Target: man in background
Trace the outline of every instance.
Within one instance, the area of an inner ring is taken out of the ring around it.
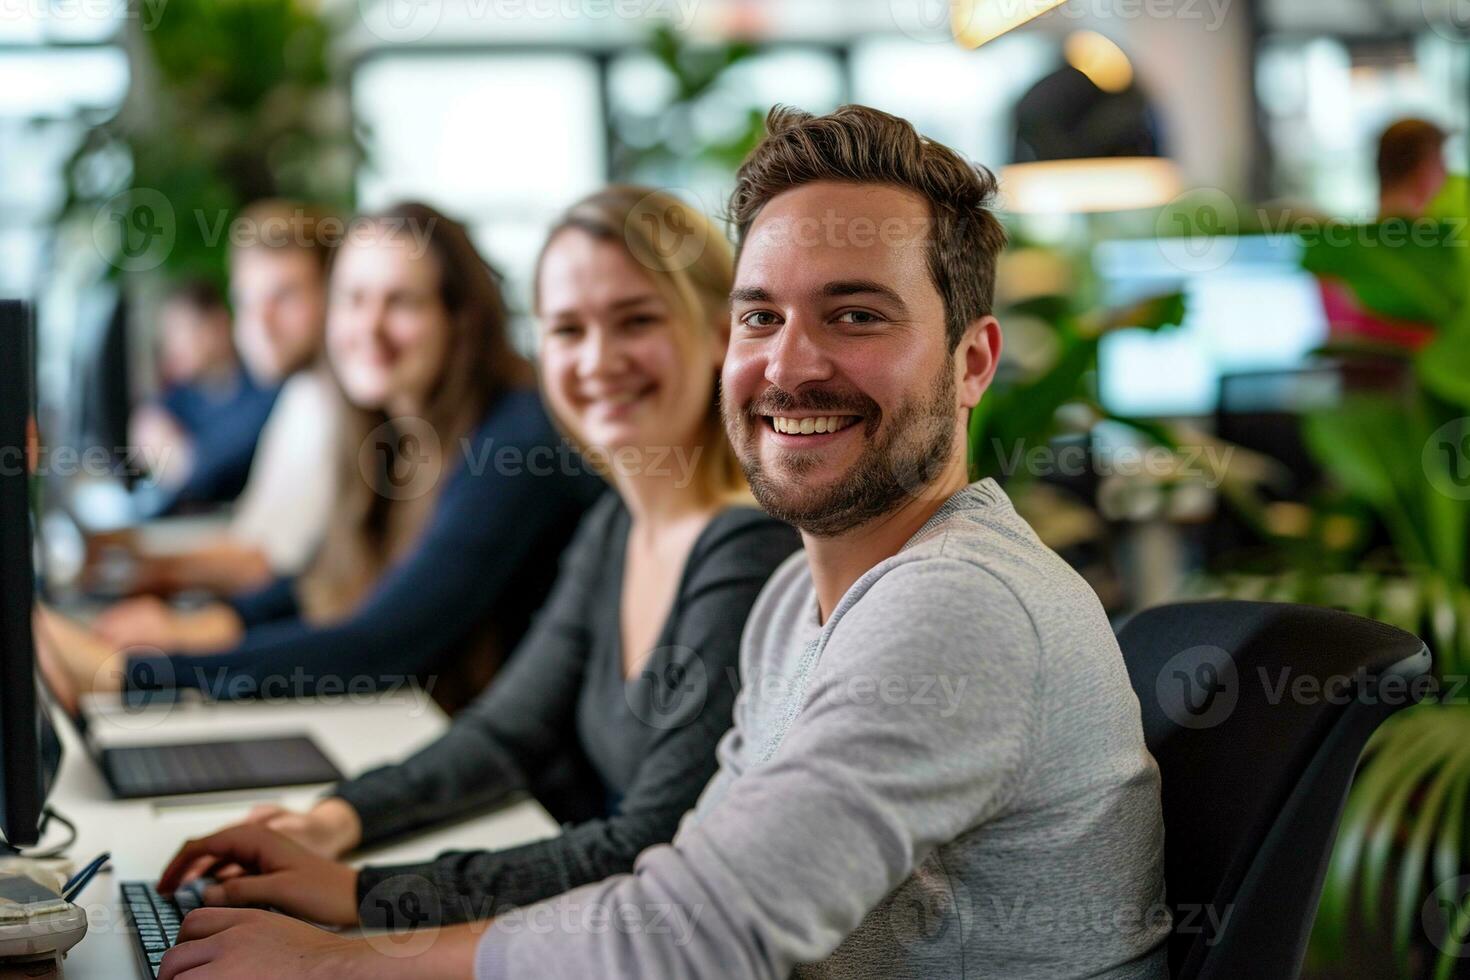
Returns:
[[[1434,123],[1422,119],[1406,118],[1393,123],[1381,135],[1377,156],[1377,169],[1380,185],[1379,220],[1397,217],[1413,220],[1424,216],[1430,204],[1442,190],[1449,176],[1443,153],[1448,134]]]
[[[1378,221],[1414,222],[1424,218],[1430,205],[1443,189],[1449,175],[1443,152],[1448,134],[1438,126],[1423,119],[1407,118],[1393,123],[1381,135],[1376,159],[1380,186]],[[1350,349],[1399,357],[1423,347],[1434,335],[1433,326],[1380,315],[1364,308],[1347,283],[1325,278],[1320,285],[1332,345]]]
[[[130,421],[130,442],[154,463],[153,478],[168,495],[167,511],[200,504],[233,502],[245,486],[259,436],[276,398],[277,387],[257,385],[243,369],[233,344],[231,314],[220,292],[206,280],[186,280],[175,284],[164,299],[159,318],[159,365],[162,383],[160,396],[137,407]]]
[[[189,552],[140,556],[135,591],[168,592],[195,587],[229,595],[301,571],[320,543],[335,493],[337,437],[341,404],[323,359],[329,237],[322,231],[326,213],[297,202],[263,201],[246,208],[231,226],[230,291],[235,314],[234,343],[247,370],[258,386],[280,386],[280,392],[262,430],[247,480],[226,534]],[[130,602],[109,610],[109,616],[154,615],[158,607]]]

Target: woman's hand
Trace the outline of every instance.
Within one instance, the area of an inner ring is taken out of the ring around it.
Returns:
[[[126,659],[114,645],[98,637],[95,633],[38,603],[34,610],[32,623],[37,655],[43,675],[51,686],[54,694],[66,710],[74,713],[81,695],[93,691],[121,691]]]
[[[230,875],[203,890],[203,903],[209,906],[267,906],[326,925],[344,927],[358,924],[357,891],[358,872],[352,868],[312,853],[299,844],[260,825],[245,824],[185,844],[165,870],[157,886],[160,894],[171,894],[192,878],[207,875],[215,868],[232,870]]]
[[[97,617],[94,627],[99,635],[120,647],[144,646],[167,650],[195,652],[214,652],[235,646],[243,635],[243,625],[234,610],[224,603],[211,603],[197,610],[178,611],[156,597],[146,596],[122,601],[113,605]]]
[[[338,859],[355,849],[362,841],[362,823],[355,809],[343,799],[331,797],[318,802],[309,812],[303,814],[272,806],[257,807],[246,816],[245,823],[263,826],[299,844],[313,853],[329,859]]]
[[[176,945],[162,959],[159,980],[206,978],[210,980],[341,980],[472,980],[477,945],[487,924],[481,923],[436,930],[432,935],[402,946],[392,937],[346,938],[263,910],[205,909],[194,910],[183,922]]]
[[[190,913],[181,925],[177,944],[166,953],[159,968],[159,980],[208,976],[212,980],[256,980],[267,976],[281,980],[347,980],[360,977],[366,980],[371,974],[353,965],[367,966],[375,954],[364,939],[343,937],[281,915],[255,910],[205,908]]]
[[[99,635],[120,647],[134,645],[145,645],[167,650],[177,648],[177,613],[161,600],[151,596],[143,596],[115,603],[99,614],[92,625]]]

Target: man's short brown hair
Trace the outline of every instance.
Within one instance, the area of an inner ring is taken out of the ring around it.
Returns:
[[[1380,139],[1377,161],[1380,184],[1384,187],[1392,187],[1415,174],[1427,161],[1441,158],[1448,133],[1433,123],[1422,119],[1407,118],[1394,123],[1385,130]]]
[[[1006,233],[993,211],[998,181],[990,170],[971,163],[946,146],[920,136],[908,121],[864,105],[846,105],[822,117],[789,107],[775,106],[766,117],[767,136],[741,165],[730,203],[730,217],[737,230],[737,256],[758,213],[775,195],[817,181],[888,184],[916,193],[928,203],[933,228],[928,238],[930,275],[946,309],[946,338],[952,351],[971,322],[992,312],[997,257],[1006,245]]]
[[[249,204],[236,216],[231,225],[230,241],[232,253],[259,248],[303,251],[315,258],[321,270],[326,270],[334,247],[342,237],[344,225],[341,219],[324,208],[303,202],[284,199],[262,199]]]

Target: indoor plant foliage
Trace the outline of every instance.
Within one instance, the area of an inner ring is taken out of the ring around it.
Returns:
[[[241,206],[265,197],[293,197],[331,205],[350,205],[353,168],[361,154],[350,130],[345,96],[333,83],[328,50],[335,31],[330,22],[298,0],[173,0],[143,27],[141,18],[128,18],[125,38],[132,80],[128,97],[116,117],[96,119],[67,166],[68,196],[61,220],[113,227],[115,234],[92,236],[115,251],[107,257],[114,269],[222,279],[229,223]]]
[[[1329,872],[1314,940],[1316,954],[1327,961],[1341,955],[1351,935],[1391,936],[1395,959],[1403,975],[1454,976],[1468,925],[1464,886],[1466,805],[1470,776],[1470,622],[1470,314],[1465,303],[1470,257],[1460,224],[1446,222],[1433,242],[1389,244],[1378,227],[1364,229],[1348,243],[1309,242],[1306,263],[1311,271],[1348,281],[1364,306],[1383,314],[1437,326],[1436,339],[1412,358],[1402,392],[1350,396],[1341,407],[1306,419],[1307,443],[1325,471],[1343,489],[1368,507],[1387,529],[1399,568],[1373,591],[1394,588],[1399,599],[1375,611],[1378,617],[1420,633],[1431,647],[1439,683],[1433,696],[1389,720],[1370,743],[1351,794]],[[1427,948],[1415,938],[1426,934],[1433,948]]]

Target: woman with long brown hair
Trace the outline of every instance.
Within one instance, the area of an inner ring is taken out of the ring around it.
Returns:
[[[422,680],[451,711],[474,696],[520,637],[554,577],[556,560],[586,506],[602,487],[559,437],[539,401],[530,364],[512,349],[497,276],[478,254],[462,226],[425,205],[407,204],[360,219],[332,261],[327,326],[327,356],[345,404],[338,460],[338,502],[321,552],[300,579],[280,579],[262,591],[187,613],[137,600],[104,615],[100,635],[43,612],[38,630],[52,680],[75,691],[113,687],[200,687],[213,697],[310,695],[323,688],[360,691]],[[139,646],[170,652],[146,654]]]

